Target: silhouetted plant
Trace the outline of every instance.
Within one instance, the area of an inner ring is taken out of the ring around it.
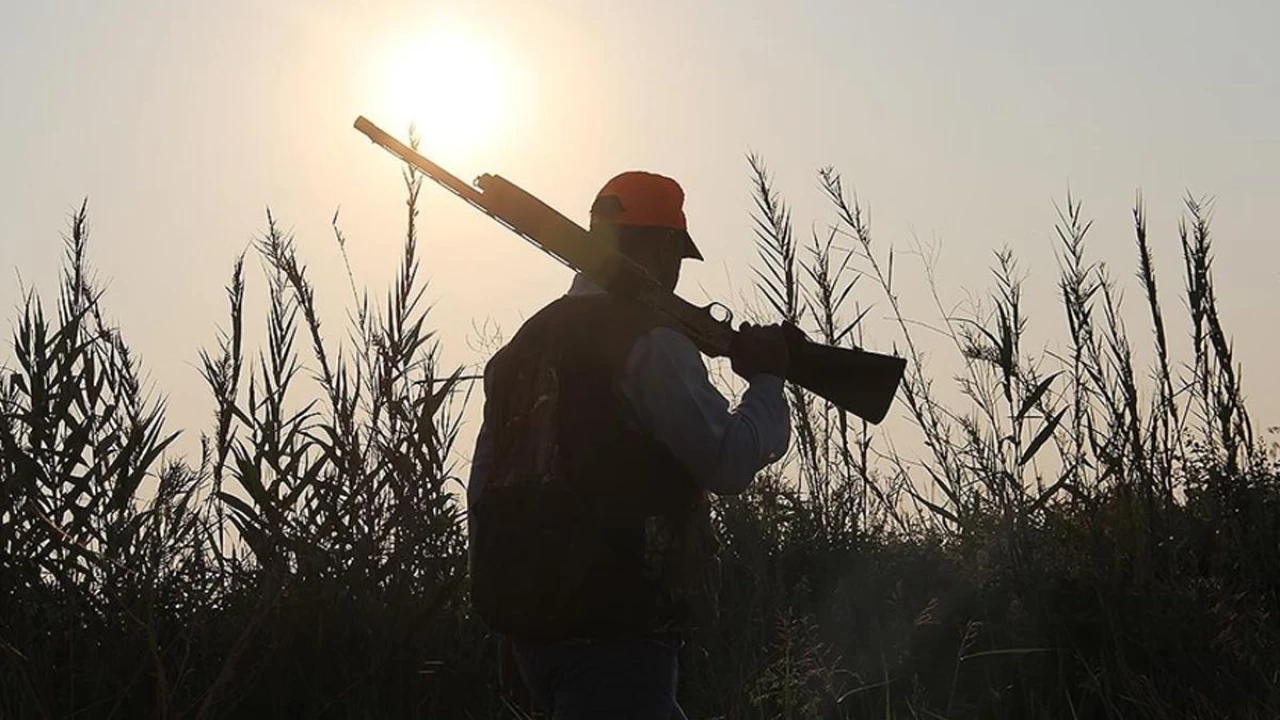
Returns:
[[[876,336],[877,351],[891,345],[910,360],[895,420],[875,428],[792,386],[793,453],[740,496],[717,498],[713,516],[722,541],[721,623],[699,630],[683,653],[682,701],[690,717],[774,718],[1273,717],[1278,713],[1280,502],[1276,449],[1259,443],[1245,407],[1242,374],[1217,306],[1208,202],[1189,198],[1180,232],[1187,316],[1185,348],[1159,288],[1141,197],[1133,210],[1138,280],[1150,315],[1153,358],[1148,381],[1134,359],[1143,341],[1123,323],[1122,284],[1088,253],[1093,228],[1072,196],[1057,217],[1058,285],[1068,336],[1056,351],[1029,351],[1022,269],[1008,249],[995,252],[991,290],[957,312],[942,301],[934,256],[917,249],[938,319],[910,318],[899,296],[900,253],[872,238],[868,212],[830,167],[817,174],[833,216],[829,226],[797,240],[790,211],[759,157],[751,157],[760,289],[767,316],[795,323],[819,341],[850,347],[861,342],[872,307],[888,314],[895,337]],[[395,282],[381,301],[355,291],[349,329],[339,342],[321,321],[314,287],[290,237],[271,214],[253,250],[265,274],[265,335],[260,349],[246,337],[245,255],[235,259],[227,289],[229,323],[199,364],[215,408],[197,463],[168,457],[175,434],[164,430],[164,404],[144,391],[138,363],[105,314],[87,262],[87,207],[73,214],[55,314],[29,292],[14,323],[12,360],[0,374],[0,717],[460,717],[529,717],[495,682],[496,644],[466,605],[466,551],[455,449],[470,376],[443,365],[420,281],[419,175],[406,169],[406,238]],[[959,367],[950,390],[930,365],[923,330],[950,344]],[[904,455],[903,435],[916,435],[924,454]]]
[[[839,711],[938,717],[1112,716],[1173,717],[1189,707],[1262,717],[1275,707],[1277,658],[1269,649],[1277,633],[1266,618],[1277,595],[1265,574],[1277,565],[1269,549],[1278,523],[1262,518],[1276,502],[1275,464],[1253,438],[1235,363],[1214,297],[1207,211],[1203,202],[1189,200],[1181,232],[1192,357],[1185,377],[1176,371],[1140,199],[1133,213],[1140,280],[1150,315],[1155,358],[1150,391],[1135,368],[1133,342],[1122,318],[1121,289],[1106,267],[1088,259],[1089,224],[1073,197],[1059,214],[1060,292],[1069,334],[1066,353],[1027,354],[1021,273],[1008,250],[996,252],[993,293],[960,315],[943,309],[932,259],[920,251],[940,323],[907,318],[897,295],[893,248],[875,249],[865,209],[845,193],[839,173],[824,168],[818,178],[837,215],[829,235],[814,233],[812,265],[798,273],[787,208],[756,157],[751,160],[762,259],[761,292],[777,319],[808,320],[811,333],[828,342],[854,336],[865,310],[836,322],[855,285],[832,281],[848,271],[877,285],[910,362],[899,404],[927,451],[924,459],[903,458],[882,432],[823,421],[819,402],[793,403],[795,460],[770,482],[718,506],[727,538],[726,579],[742,564],[757,614],[734,621],[754,629],[725,653],[748,660],[731,670],[737,678],[780,677],[745,644],[782,642],[763,620],[768,606],[816,613],[820,638],[845,660],[823,672],[851,672],[856,681]],[[910,545],[937,541],[945,559],[932,572],[933,594],[907,604],[931,608],[929,622],[908,633],[920,646],[904,653],[868,645],[856,623],[875,625],[886,618],[876,598],[843,593],[842,583],[861,583],[868,594],[886,586],[865,563],[868,557],[903,540]],[[962,364],[956,386],[967,407],[943,401],[915,333],[930,327],[952,343]],[[888,524],[828,523],[833,506],[868,507],[867,497],[880,498]],[[939,665],[943,627],[963,635],[949,678]],[[833,483],[859,466],[869,493]],[[833,602],[864,608],[856,621],[828,609]],[[959,581],[943,589],[944,566]],[[871,462],[850,463],[852,446]],[[981,668],[981,682],[963,667]],[[768,534],[748,531],[758,521]]]

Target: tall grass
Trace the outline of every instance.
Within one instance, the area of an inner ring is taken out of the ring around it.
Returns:
[[[1208,202],[1188,197],[1177,244],[1150,239],[1141,197],[1133,210],[1136,279],[1149,328],[1126,327],[1121,276],[1090,257],[1093,229],[1078,199],[1067,197],[1057,221],[1058,293],[1065,323],[1054,351],[1030,349],[1023,269],[1011,251],[994,252],[990,288],[957,312],[944,299],[933,254],[899,252],[873,237],[868,213],[834,168],[818,172],[829,215],[807,237],[795,234],[789,206],[760,157],[750,161],[763,316],[794,322],[823,343],[894,348],[910,360],[895,420],[875,428],[792,386],[793,453],[740,496],[717,499],[713,513],[722,542],[721,622],[698,632],[683,654],[681,701],[692,718],[1076,718],[1275,717],[1279,708],[1277,467],[1245,409],[1242,373],[1218,308]],[[231,264],[225,328],[198,360],[215,408],[198,458],[174,458],[162,401],[145,390],[139,363],[107,316],[90,270],[87,207],[73,214],[55,310],[48,312],[34,291],[20,305],[0,390],[0,717],[528,717],[527,700],[498,680],[498,643],[468,611],[457,443],[469,388],[462,368],[444,367],[423,291],[418,200],[423,178],[406,169],[407,216],[398,274],[383,296],[355,293],[346,328],[323,326],[307,267],[273,215],[252,250]],[[899,295],[905,259],[916,259],[936,317],[909,317]],[[266,323],[261,339],[245,336],[252,259],[260,264]],[[1170,248],[1183,257],[1180,298],[1155,271],[1155,257]],[[940,340],[954,358],[931,364]]]
[[[1189,361],[1179,366],[1159,287],[1141,197],[1133,213],[1139,287],[1151,318],[1152,368],[1136,367],[1133,336],[1122,319],[1121,286],[1107,267],[1089,259],[1089,223],[1078,200],[1068,197],[1057,223],[1060,303],[1066,320],[1065,348],[1060,352],[1028,353],[1021,269],[1009,250],[995,251],[990,293],[959,312],[949,310],[938,287],[934,255],[917,251],[938,317],[908,318],[897,292],[901,267],[893,248],[873,243],[868,214],[832,168],[818,173],[833,216],[826,231],[814,233],[808,259],[796,253],[787,206],[758,157],[749,159],[756,194],[761,293],[772,318],[798,321],[825,342],[856,344],[871,301],[896,331],[896,346],[911,360],[899,398],[909,424],[892,435],[854,422],[818,399],[792,403],[796,433],[791,465],[762,480],[745,497],[722,500],[717,508],[729,558],[725,602],[737,610],[732,641],[714,633],[717,653],[734,662],[702,661],[697,669],[720,680],[722,692],[780,676],[792,679],[789,693],[741,696],[728,717],[1212,717],[1267,717],[1276,714],[1280,658],[1275,653],[1277,476],[1274,452],[1256,441],[1244,403],[1238,366],[1217,308],[1207,202],[1188,197],[1180,230]],[[813,623],[812,647],[827,659],[796,675],[788,617]],[[939,337],[955,351],[954,400],[925,358]],[[855,283],[877,291],[848,307]],[[906,457],[897,448],[909,441],[925,454]]]
[[[407,229],[398,277],[379,306],[362,296],[346,342],[333,343],[322,330],[307,269],[272,215],[255,249],[266,275],[267,322],[262,351],[249,357],[245,335],[245,257],[236,260],[228,287],[229,325],[213,350],[200,353],[201,371],[215,402],[213,425],[197,464],[161,457],[176,435],[163,430],[163,404],[145,397],[136,364],[117,330],[104,322],[100,294],[89,279],[87,208],[73,218],[56,318],[47,318],[38,296],[29,295],[14,333],[15,365],[7,370],[0,416],[0,549],[0,647],[3,651],[0,716],[65,717],[77,714],[130,717],[321,716],[429,716],[500,705],[481,684],[456,683],[458,676],[482,675],[483,630],[464,621],[465,535],[455,493],[458,467],[452,453],[467,392],[458,370],[442,367],[439,342],[428,328],[419,274],[417,200],[422,178],[406,171]]]

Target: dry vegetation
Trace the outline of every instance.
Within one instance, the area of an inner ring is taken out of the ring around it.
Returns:
[[[1157,285],[1142,205],[1134,213],[1139,287],[1150,309],[1153,368],[1136,368],[1131,335],[1121,320],[1118,282],[1087,257],[1089,224],[1070,198],[1058,224],[1065,353],[1028,356],[1019,271],[1011,254],[998,252],[991,297],[963,318],[941,311],[936,327],[961,357],[960,403],[947,402],[918,342],[921,329],[898,304],[893,251],[873,243],[864,213],[833,170],[819,173],[835,218],[830,231],[801,241],[761,162],[753,161],[761,260],[759,284],[771,315],[794,320],[827,343],[854,344],[869,301],[896,319],[898,349],[912,360],[898,403],[925,452],[904,458],[884,434],[792,388],[796,440],[784,471],[715,506],[722,547],[721,623],[685,648],[682,702],[691,718],[1077,718],[1276,717],[1280,712],[1276,613],[1280,539],[1276,462],[1255,435],[1242,400],[1239,370],[1216,308],[1208,208],[1189,200],[1181,233],[1183,318],[1173,321]],[[48,314],[34,293],[21,307],[0,392],[0,717],[514,717],[524,715],[497,679],[497,643],[466,609],[466,528],[455,498],[454,445],[467,389],[458,369],[442,368],[421,298],[415,209],[421,178],[407,173],[408,231],[398,279],[382,301],[359,300],[342,343],[322,334],[305,268],[272,218],[258,245],[269,296],[265,349],[250,356],[243,335],[244,257],[236,261],[228,291],[230,324],[200,364],[217,409],[197,460],[168,459],[162,404],[147,397],[122,334],[105,321],[86,258],[87,212],[73,216],[56,312]]]

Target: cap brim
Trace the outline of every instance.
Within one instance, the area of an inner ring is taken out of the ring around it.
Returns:
[[[703,256],[690,235],[686,230],[682,232],[684,243],[684,249],[682,257],[695,259],[700,261],[704,260]]]

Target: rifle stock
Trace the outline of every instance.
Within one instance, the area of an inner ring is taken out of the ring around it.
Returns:
[[[904,372],[906,362],[903,358],[858,350],[824,345],[801,339],[792,339],[789,343],[789,359],[787,379],[872,424],[879,424],[887,414]]]
[[[472,187],[375,126],[362,116],[354,124],[370,140],[420,171],[508,229],[612,293],[626,295],[656,311],[666,324],[684,333],[709,357],[729,356],[736,333],[729,322],[716,319],[708,307],[697,307],[661,287],[640,265],[591,237],[590,233],[531,194],[497,175],[482,175]],[[798,332],[788,336],[790,360],[787,379],[872,424],[881,422],[888,412],[905,368],[905,359],[860,350],[827,346],[811,342]]]

